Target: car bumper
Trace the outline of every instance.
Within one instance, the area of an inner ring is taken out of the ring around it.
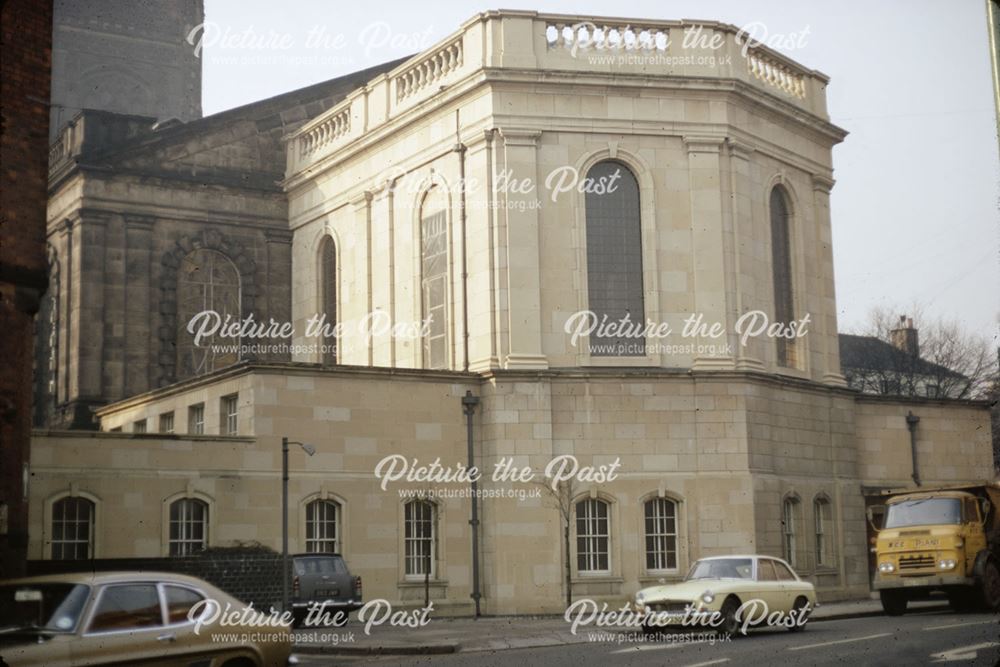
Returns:
[[[873,585],[874,590],[902,589],[937,588],[949,586],[973,586],[975,582],[972,578],[957,574],[946,574],[942,575],[896,577],[889,579],[876,576]]]

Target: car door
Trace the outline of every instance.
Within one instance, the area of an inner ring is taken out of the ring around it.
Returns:
[[[164,626],[163,610],[156,584],[152,582],[127,582],[104,585],[98,593],[79,638],[71,647],[74,664],[79,667],[98,665],[143,665],[170,664],[172,657],[169,635]]]
[[[799,581],[795,575],[788,567],[785,563],[777,560],[772,560],[776,572],[778,585],[782,593],[781,598],[782,601],[780,611],[787,612],[791,610],[795,599],[800,594],[799,587]]]
[[[189,620],[189,614],[193,608],[203,617],[214,608],[218,608],[218,602],[208,601],[203,593],[188,586],[171,582],[161,582],[159,586],[166,612],[166,625],[163,630],[162,636],[177,664],[191,665],[206,664],[213,658],[218,658],[233,654],[232,647],[236,641],[221,641],[219,637],[212,634],[233,635],[246,629],[240,628],[221,628],[221,633],[218,626],[202,627],[196,635],[195,630],[196,622]]]

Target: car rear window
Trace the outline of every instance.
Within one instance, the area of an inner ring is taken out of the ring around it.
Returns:
[[[341,574],[347,573],[346,565],[340,557],[323,556],[325,557],[314,557],[296,558],[294,563],[296,575],[322,574],[320,575]]]
[[[191,608],[204,599],[202,595],[195,591],[187,588],[170,585],[164,587],[167,605],[168,623],[180,623],[188,621],[188,615]]]

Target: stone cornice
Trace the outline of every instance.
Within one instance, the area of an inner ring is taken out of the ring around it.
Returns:
[[[726,140],[726,136],[692,135],[683,135],[683,142],[687,149],[688,154],[701,153],[718,154]]]
[[[812,190],[820,192],[827,194],[830,194],[835,183],[835,180],[824,175],[818,174],[812,174],[811,176]]]
[[[539,139],[543,131],[529,128],[499,127],[499,133],[505,146],[537,147]]]
[[[132,228],[140,230],[151,230],[155,224],[156,220],[155,216],[145,214],[131,213],[124,213],[123,217],[128,228]]]

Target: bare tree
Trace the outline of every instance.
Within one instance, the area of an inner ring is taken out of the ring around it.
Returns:
[[[571,559],[572,555],[571,544],[571,523],[573,519],[573,499],[575,495],[575,483],[573,478],[556,483],[554,489],[550,479],[538,480],[534,483],[541,485],[546,490],[550,505],[554,507],[559,511],[561,523],[563,542],[564,579],[567,609],[572,603],[572,574]]]
[[[876,308],[870,313],[868,323],[858,334],[878,341],[856,341],[850,359],[843,359],[844,371],[850,385],[866,393],[908,396],[925,396],[931,387],[937,396],[959,399],[984,399],[997,379],[997,358],[988,340],[965,330],[958,322],[924,317],[922,307],[907,308],[910,316],[901,318],[895,309]],[[907,320],[913,320],[919,328],[919,344],[914,331],[913,349],[909,350],[899,344],[900,331],[907,329]]]

